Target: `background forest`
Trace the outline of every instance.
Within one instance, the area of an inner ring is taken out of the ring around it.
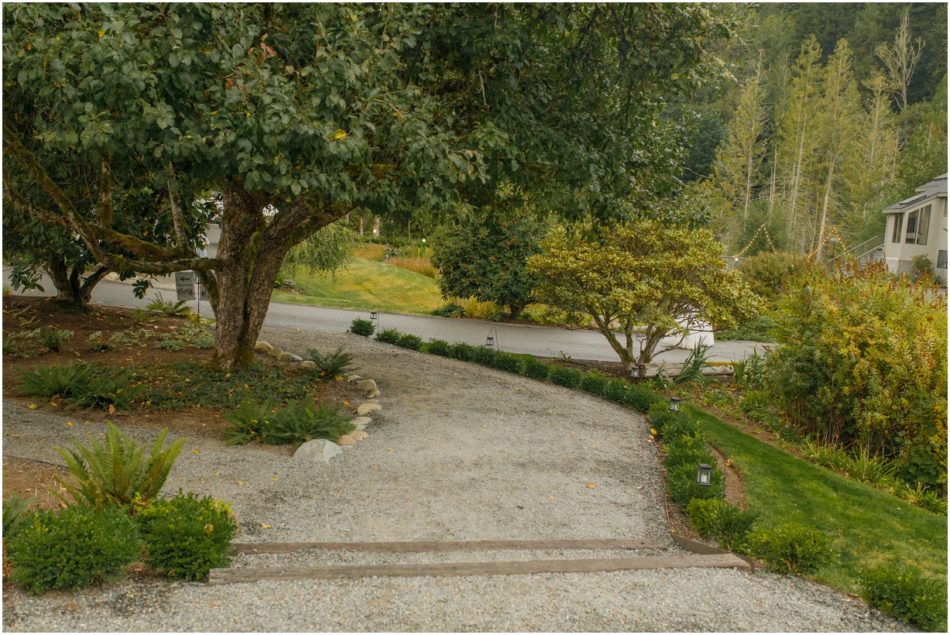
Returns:
[[[946,4],[817,4],[736,5],[732,9],[737,31],[719,53],[732,80],[707,84],[700,97],[671,111],[671,119],[686,121],[688,143],[683,176],[686,186],[684,194],[696,201],[729,254],[747,247],[746,256],[770,248],[809,253],[819,249],[825,238],[838,232],[849,248],[868,240],[869,249],[884,230],[882,208],[912,193],[915,187],[946,171],[947,128],[946,41]]]

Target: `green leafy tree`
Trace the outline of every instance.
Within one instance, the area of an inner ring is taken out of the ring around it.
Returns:
[[[474,297],[481,302],[490,301],[508,308],[511,317],[515,319],[531,300],[534,283],[533,277],[527,271],[527,259],[540,251],[539,245],[544,232],[543,225],[529,214],[498,211],[487,207],[482,212],[468,214],[445,227],[435,240],[432,262],[440,270],[439,284],[443,297]]]
[[[157,275],[191,268],[199,275],[216,315],[215,363],[224,369],[249,365],[280,265],[292,247],[351,211],[387,214],[406,209],[441,210],[458,203],[491,204],[499,182],[511,182],[538,197],[539,204],[567,215],[594,214],[606,218],[624,213],[626,200],[648,201],[676,187],[676,127],[659,119],[667,96],[686,93],[706,75],[707,45],[726,33],[713,9],[697,5],[353,5],[273,4],[5,5],[4,10],[4,159],[16,164],[56,205],[54,212],[82,240],[96,262],[115,270]],[[110,201],[120,166],[141,166],[169,202],[162,208],[174,229],[170,245],[124,232],[117,226]],[[196,257],[187,244],[183,211],[202,190],[222,194],[221,239],[215,258]],[[89,183],[93,217],[84,216],[80,199],[58,179],[49,161],[54,148],[94,167],[98,177]]]
[[[728,328],[751,317],[759,302],[738,274],[726,270],[721,245],[708,230],[672,226],[662,221],[642,220],[626,226],[613,227],[599,235],[593,234],[590,226],[578,228],[571,232],[562,228],[555,231],[542,244],[542,254],[529,258],[529,270],[537,279],[536,292],[540,301],[565,309],[590,315],[598,329],[618,355],[628,372],[635,364],[649,363],[655,354],[676,346],[658,350],[662,339],[669,336],[685,336],[691,323],[708,322],[719,328]],[[638,342],[636,334],[641,328],[643,333]]]

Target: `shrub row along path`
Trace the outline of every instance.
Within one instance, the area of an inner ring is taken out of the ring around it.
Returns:
[[[351,335],[267,328],[263,337],[282,348],[301,353],[312,347],[326,352],[341,344],[355,354],[360,373],[378,380],[384,412],[375,414],[367,438],[326,464],[295,464],[287,452],[258,446],[231,447],[214,438],[196,437],[189,440],[165,487],[165,494],[185,488],[231,501],[241,524],[240,542],[558,539],[641,538],[670,548],[661,553],[675,554],[665,517],[662,477],[644,419],[630,411],[580,393],[469,364],[400,349]],[[643,571],[452,577],[376,577],[330,580],[266,581],[236,584],[175,583],[138,575],[104,587],[32,597],[5,586],[3,622],[6,629],[30,631],[672,631],[834,631],[901,630],[901,626],[840,593],[803,580],[760,572],[696,568]],[[300,566],[608,557],[657,554],[653,552],[532,552],[510,551],[401,554],[342,552],[238,556],[233,567]],[[22,401],[4,401],[3,456],[60,462],[52,447],[103,430],[103,426],[40,410],[30,411]],[[153,439],[158,431],[121,416],[120,425],[141,440]]]
[[[557,327],[496,323],[470,319],[452,319],[422,315],[380,314],[380,329],[394,328],[427,339],[434,338],[477,345],[484,344],[488,335],[493,335],[502,350],[550,358],[565,354],[575,359],[616,362],[619,358],[601,334],[592,330],[572,330]],[[265,324],[276,327],[300,328],[315,331],[336,333],[347,330],[355,318],[368,319],[368,311],[325,308],[272,302],[267,313]],[[173,280],[169,277],[159,278],[145,299],[134,298],[131,284],[105,280],[93,290],[92,302],[105,305],[138,308],[143,308],[160,293],[165,300],[174,300],[176,296]],[[764,345],[756,342],[736,341],[722,341],[715,344],[707,355],[711,361],[737,361],[764,351]],[[656,355],[656,362],[682,363],[690,353],[686,349],[677,349]],[[44,275],[42,283],[47,292],[29,291],[24,295],[53,295],[53,283]],[[201,315],[207,317],[212,314],[210,304],[205,301],[200,306]],[[9,284],[10,267],[4,267],[4,283]],[[200,308],[195,300],[186,304],[193,310]]]

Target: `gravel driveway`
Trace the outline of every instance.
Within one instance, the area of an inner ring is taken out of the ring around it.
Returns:
[[[355,355],[360,374],[377,380],[384,412],[374,414],[366,438],[327,465],[299,465],[278,449],[227,446],[215,439],[190,439],[166,484],[166,492],[188,489],[231,501],[241,522],[241,542],[523,539],[564,538],[644,538],[675,550],[666,527],[662,485],[654,449],[642,418],[623,408],[575,392],[469,364],[408,351],[357,337],[288,329],[265,329],[264,340],[300,354],[313,347],[327,352],[342,344]],[[687,569],[675,570],[438,578],[373,578],[239,584],[219,586],[137,579],[75,593],[52,593],[36,598],[5,587],[3,627],[19,631],[544,631],[841,631],[902,630],[901,626],[840,593],[796,578],[731,570]],[[103,429],[100,424],[81,422],[66,428],[64,417],[6,401],[3,406],[3,456],[61,462],[52,447]],[[284,564],[353,564],[611,556],[611,552],[505,552],[399,555],[340,552],[284,556]],[[240,556],[234,566],[273,565],[275,556]],[[155,438],[154,428],[129,430],[143,440]]]

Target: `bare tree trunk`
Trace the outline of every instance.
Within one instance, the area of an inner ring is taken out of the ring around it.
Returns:
[[[821,216],[820,219],[815,260],[819,261],[822,255],[826,222],[834,169],[837,157],[836,155],[830,163],[827,177]]]
[[[774,210],[774,204],[776,193],[776,171],[777,149],[773,149],[773,157],[771,173],[771,178],[769,194],[769,204],[767,217],[771,220]]]
[[[374,237],[379,237],[381,232],[381,220],[379,216],[374,216],[372,232]]]
[[[629,373],[634,364],[632,348],[632,338],[628,333],[626,347],[619,342],[615,333],[610,326],[611,321],[609,317],[604,318],[599,316],[594,312],[588,311],[594,318],[597,329],[605,338],[610,346],[619,356],[625,371]],[[626,334],[629,329],[625,329]]]

